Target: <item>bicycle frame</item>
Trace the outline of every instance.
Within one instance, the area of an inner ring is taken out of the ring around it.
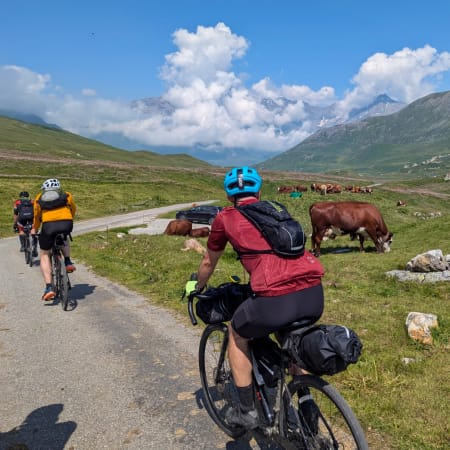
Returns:
[[[25,247],[24,251],[25,255],[25,263],[31,267],[33,264],[32,248],[31,235],[32,224],[28,223],[23,226],[23,228],[25,239]]]
[[[337,449],[368,450],[363,430],[352,410],[345,400],[333,386],[319,376],[313,374],[293,375],[291,369],[295,363],[295,358],[288,344],[294,330],[311,326],[311,321],[294,322],[276,334],[282,344],[275,343],[271,346],[272,353],[262,352],[262,348],[268,349],[268,344],[262,339],[250,340],[250,352],[252,364],[252,377],[256,395],[256,408],[259,413],[258,431],[269,440],[288,448],[314,449],[318,448]],[[225,322],[208,324],[202,334],[199,347],[199,368],[204,396],[204,404],[209,415],[224,432],[235,439],[244,435],[247,431],[244,427],[230,425],[227,421],[227,412],[230,408],[238,407],[239,400],[234,383],[228,358],[228,327]],[[194,292],[188,296],[188,311],[193,325],[198,324],[193,309],[193,300],[202,294]],[[267,377],[266,369],[273,369],[273,376]],[[271,364],[273,354],[277,358],[273,364]],[[262,347],[258,347],[258,341]]]

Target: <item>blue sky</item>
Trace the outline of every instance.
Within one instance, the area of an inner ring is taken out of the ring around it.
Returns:
[[[73,132],[91,137],[106,132],[118,133],[147,145],[193,145],[198,142],[205,146],[250,148],[281,151],[291,147],[312,133],[302,105],[306,102],[315,106],[337,103],[342,114],[368,103],[378,94],[386,93],[396,100],[408,103],[430,92],[450,90],[450,1],[326,1],[240,0],[92,1],[16,0],[1,3],[0,29],[0,108],[34,113]],[[147,117],[129,108],[129,101],[146,97],[161,97],[175,105],[177,113],[170,117]],[[283,96],[297,103],[291,110],[271,117],[257,105],[263,96],[276,99]],[[303,124],[300,129],[286,134],[279,133],[285,123],[293,121]]]

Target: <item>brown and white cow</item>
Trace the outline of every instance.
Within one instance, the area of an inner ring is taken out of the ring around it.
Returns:
[[[389,232],[380,211],[371,203],[351,201],[341,201],[339,202],[320,202],[312,204],[309,209],[312,227],[312,237],[313,251],[318,257],[320,254],[320,247],[322,240],[326,237],[334,239],[337,235],[349,234],[353,240],[358,236],[360,244],[360,251],[364,251],[364,239],[369,236],[375,244],[376,249],[378,253],[389,252],[392,239],[393,233]]]
[[[164,232],[164,234],[169,235],[173,235],[186,236],[190,235],[190,233],[192,229],[192,224],[190,221],[182,219],[174,219],[176,220],[171,220],[168,224]]]
[[[296,190],[294,186],[278,186],[277,191],[277,192],[281,194],[282,193],[291,193],[296,191],[294,190]]]

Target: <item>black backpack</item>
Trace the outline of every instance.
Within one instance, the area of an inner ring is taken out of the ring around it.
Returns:
[[[21,200],[17,207],[18,219],[19,222],[25,222],[32,221],[34,216],[34,214],[33,205],[30,199],[24,199],[22,200]]]
[[[47,190],[49,191],[44,191],[38,201],[40,207],[44,210],[50,210],[62,207],[67,205],[67,193],[57,190]]]
[[[297,257],[303,255],[305,248],[306,236],[299,222],[293,219],[285,207],[285,206],[275,201],[260,201],[241,206],[235,208],[242,214],[259,230],[270,246],[272,250],[253,250],[245,252],[239,252],[240,255],[266,253],[274,253],[280,256],[287,257]]]

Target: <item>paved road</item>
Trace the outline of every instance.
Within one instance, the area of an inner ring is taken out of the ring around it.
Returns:
[[[18,252],[18,239],[14,238],[0,239],[0,449],[26,450],[171,449],[239,449],[263,448],[253,440],[232,441],[215,426],[203,408],[197,366],[197,349],[200,330],[186,326],[166,310],[150,304],[143,298],[94,274],[80,264],[71,276],[73,287],[71,294],[77,305],[73,310],[64,312],[59,304],[44,304],[40,299],[43,285],[38,263],[31,268],[25,265],[22,254]],[[160,208],[152,211],[135,213],[114,222],[114,226],[130,224],[137,220],[144,221],[168,209]],[[76,223],[75,234],[105,227],[105,221],[97,220]],[[112,219],[108,218],[107,223],[112,227]],[[174,205],[173,210],[184,205]]]

